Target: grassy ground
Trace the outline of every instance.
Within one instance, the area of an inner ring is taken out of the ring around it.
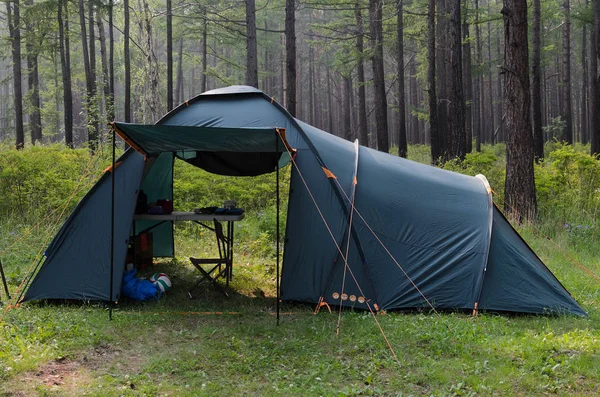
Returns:
[[[571,257],[599,276],[598,250],[600,228],[595,220],[597,196],[589,196],[584,207],[579,206],[586,182],[576,171],[588,163],[580,159],[580,168],[538,169],[539,192],[547,209],[537,222],[569,254],[564,254],[534,228],[521,228],[523,236],[589,314],[589,318],[503,315],[485,313],[475,318],[463,313],[389,313],[377,317],[399,360],[395,360],[370,313],[347,311],[343,312],[339,336],[335,333],[338,315],[322,312],[313,316],[313,306],[284,303],[279,327],[275,320],[274,218],[271,175],[252,180],[224,180],[185,166],[176,166],[175,190],[183,210],[214,204],[216,198],[203,195],[209,185],[217,198],[234,198],[251,208],[237,233],[234,277],[229,298],[212,289],[193,301],[186,294],[198,274],[187,261],[187,256],[206,254],[214,237],[208,233],[198,237],[196,227],[177,227],[177,259],[158,263],[148,273],[163,271],[170,275],[175,288],[160,301],[146,303],[120,302],[109,322],[107,308],[101,305],[29,303],[5,313],[5,297],[1,289],[0,354],[0,396],[76,396],[319,395],[441,395],[600,395],[600,283],[578,267]],[[60,184],[67,176],[51,170],[55,161],[46,161],[47,175],[40,176],[36,168],[17,179],[14,171],[0,163],[0,197],[6,205],[0,209],[0,252],[13,294],[39,250],[44,248],[54,231],[47,227],[55,217],[45,208],[35,205],[41,198],[57,199],[76,184]],[[455,168],[468,174],[485,173],[496,191],[502,192],[503,168],[502,148],[495,147]],[[46,186],[44,197],[31,195],[41,190],[24,184],[35,176],[55,184]],[[428,148],[411,145],[411,158],[428,163]],[[35,209],[49,218],[40,229],[32,230]],[[573,182],[552,177],[559,171],[581,181],[579,191]],[[62,151],[55,155],[72,165],[71,151]],[[80,163],[85,165],[86,153],[80,153]],[[18,238],[32,231],[30,235],[13,245]],[[568,151],[558,152],[564,157],[574,155]],[[81,175],[78,168],[68,174]],[[22,156],[25,165],[31,156]],[[285,187],[287,176],[281,175]]]
[[[0,395],[14,396],[79,395],[115,396],[178,395],[519,395],[548,394],[598,395],[600,382],[600,298],[598,283],[564,261],[544,240],[529,236],[534,246],[548,261],[549,266],[590,314],[589,318],[496,315],[484,314],[476,318],[465,314],[391,313],[377,317],[399,359],[397,364],[369,313],[343,312],[340,335],[336,336],[337,315],[324,312],[313,316],[311,306],[283,304],[280,326],[276,326],[273,270],[271,264],[238,253],[230,298],[212,289],[196,300],[188,299],[186,292],[196,277],[195,270],[187,264],[185,253],[197,252],[199,242],[188,236],[179,240],[180,259],[156,264],[149,272],[164,271],[171,275],[174,285],[172,292],[158,302],[144,303],[121,302],[109,322],[107,309],[97,305],[67,305],[27,304],[7,313],[0,332]],[[600,274],[593,254],[581,252],[578,259]]]

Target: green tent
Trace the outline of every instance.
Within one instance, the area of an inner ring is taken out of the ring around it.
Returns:
[[[509,312],[586,314],[568,292],[511,226],[492,202],[489,186],[483,176],[471,177],[417,163],[373,150],[334,136],[293,118],[273,99],[251,87],[233,86],[204,93],[176,108],[155,125],[115,124],[116,129],[138,151],[128,150],[115,167],[115,270],[110,286],[110,211],[111,179],[108,171],[81,201],[46,251],[45,260],[24,296],[24,300],[58,298],[118,301],[127,240],[133,227],[133,213],[138,192],[143,189],[149,200],[172,197],[173,161],[177,158],[211,172],[226,175],[256,175],[272,171],[293,159],[281,281],[281,297],[285,300],[335,305],[340,303],[358,308],[381,310],[422,308],[505,311]],[[154,256],[174,256],[172,224],[166,223],[153,230],[155,238]]]

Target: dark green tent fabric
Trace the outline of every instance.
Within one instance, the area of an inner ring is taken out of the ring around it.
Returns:
[[[288,143],[296,150],[291,176],[280,293],[284,300],[337,304],[379,310],[424,308],[473,310],[476,306],[483,310],[532,313],[567,313],[585,316],[584,311],[494,207],[484,178],[461,175],[396,157],[348,142],[293,118],[274,100],[255,88],[235,86],[207,92],[190,100],[169,113],[155,126],[116,125],[127,131],[138,146],[146,147],[150,154],[135,186],[124,189],[131,192],[140,187],[160,196],[172,192],[172,157],[162,161],[154,155],[166,152],[210,171],[230,175],[250,175],[274,170],[276,157],[243,157],[253,153],[263,154],[274,153],[271,144],[274,128],[285,128]],[[46,263],[66,262],[59,268],[63,277],[82,260],[64,253],[70,236],[58,234]],[[36,280],[36,294],[28,294],[26,298],[60,297],[50,284],[45,263]],[[129,232],[131,221],[129,217],[120,227]],[[84,203],[79,211],[93,211],[94,207]],[[100,263],[90,261],[89,268],[102,267]]]
[[[115,122],[116,128],[130,138],[135,145],[141,148],[148,154],[158,154],[164,152],[193,151],[222,152],[276,152],[275,146],[278,142],[275,128],[244,128],[243,132],[238,128],[186,126],[146,125],[123,123]]]
[[[24,295],[24,300],[51,299],[68,299],[114,301],[119,301],[122,273],[137,195],[137,191],[144,167],[144,157],[133,151],[128,151],[119,160],[120,164],[115,168],[115,201],[119,203],[115,210],[115,231],[114,262],[118,268],[113,274],[113,294],[110,298],[110,257],[111,172],[106,172],[89,192],[84,197],[64,224],[45,253],[46,260]]]
[[[523,240],[497,208],[494,208],[493,229],[492,233],[490,254],[481,299],[481,308],[485,310],[539,313],[539,308],[544,307],[547,312],[553,314],[575,313],[581,315],[585,315],[584,311],[578,306],[570,295],[564,293],[565,289],[561,284]]]
[[[140,188],[147,197],[147,202],[151,203],[161,199],[168,199],[173,201],[173,164],[175,160],[173,154],[169,152],[165,152],[160,154],[147,163],[147,171]],[[153,237],[153,252],[155,257],[173,257],[175,253],[174,246],[173,223],[169,221],[163,223],[158,226],[154,226],[159,222],[147,220],[135,221],[135,228],[136,234],[153,227],[151,230]]]
[[[116,130],[128,143],[144,154],[155,155],[166,152],[173,152],[179,158],[193,165],[217,174],[233,176],[254,176],[266,173],[273,172],[278,164],[282,168],[289,160],[289,153],[280,140],[276,128],[244,128],[243,131],[238,128],[188,126],[144,125],[123,123],[113,123]]]

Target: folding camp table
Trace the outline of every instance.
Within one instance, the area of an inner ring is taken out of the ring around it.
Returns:
[[[162,224],[169,221],[190,221],[196,223],[209,230],[215,233],[219,252],[219,258],[190,258],[192,265],[203,275],[188,292],[190,299],[194,298],[193,291],[202,283],[206,280],[207,284],[203,290],[207,288],[211,285],[215,285],[228,297],[227,293],[216,281],[220,278],[225,278],[227,287],[232,277],[233,252],[234,232],[234,222],[240,221],[244,218],[244,214],[235,215],[225,214],[197,214],[193,212],[174,212],[170,214],[138,214],[134,215],[134,220],[147,220],[156,221],[157,223],[139,232],[139,234],[149,231]],[[206,264],[213,264],[214,266],[207,271],[201,266]],[[221,222],[226,222],[226,229],[224,234]],[[213,227],[206,223],[213,221]]]

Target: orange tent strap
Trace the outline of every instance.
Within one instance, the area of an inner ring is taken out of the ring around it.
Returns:
[[[114,130],[116,134],[135,150],[141,154],[147,157],[147,153],[140,147],[136,144],[122,131],[118,128],[114,122],[112,122],[108,124],[110,124]]]
[[[315,312],[316,315],[319,312],[322,307],[326,307],[330,314],[332,314],[332,311],[330,307],[327,302],[323,301],[322,301],[318,303],[317,310]]]
[[[324,167],[322,167],[322,169],[329,180],[330,179],[336,179],[336,177],[331,171]]]
[[[187,107],[188,105],[189,107],[189,101],[187,100],[185,102]]]
[[[274,97],[271,97],[271,99],[270,103],[273,104],[274,100]]]
[[[276,128],[276,130],[280,137],[285,147],[291,154],[293,156],[297,153],[296,149],[292,148],[288,141],[287,142],[286,133],[286,129],[284,128]]]
[[[357,183],[357,178],[358,177],[354,176],[353,183],[355,185],[357,185],[358,181]]]
[[[111,166],[113,165],[109,165],[104,171],[105,172],[112,172],[113,167]],[[116,162],[114,168],[116,169],[122,162],[123,161],[118,161],[120,162]]]

